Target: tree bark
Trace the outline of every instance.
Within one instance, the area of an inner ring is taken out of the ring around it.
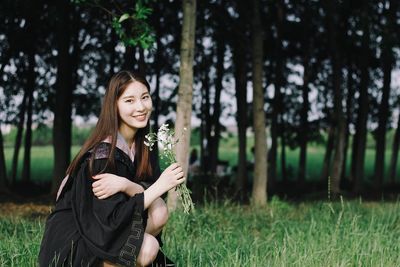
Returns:
[[[176,137],[180,137],[180,141],[176,146],[176,152],[177,160],[181,165],[186,174],[188,170],[188,162],[190,142],[190,134],[192,106],[193,82],[193,65],[195,42],[196,5],[196,0],[183,0],[183,14],[182,33],[180,57],[180,80],[178,92],[178,97],[175,129]],[[177,207],[177,192],[173,189],[168,192],[168,206],[169,210],[175,210]]]
[[[27,84],[28,97],[27,102],[28,100],[27,107],[27,119],[26,126],[24,152],[24,156],[22,174],[22,183],[26,183],[30,181],[31,154],[32,128],[33,96],[35,85],[36,76],[34,68],[35,66],[34,50],[31,45],[28,52],[28,60],[29,64]]]
[[[302,106],[300,113],[301,126],[300,129],[300,149],[299,168],[298,179],[300,183],[305,183],[306,173],[307,154],[308,132],[308,113],[310,106],[308,97],[309,91],[309,87],[308,89],[310,78],[310,55],[306,54],[303,60],[304,72],[303,76],[302,97],[303,101]]]
[[[6,167],[4,150],[4,146],[3,135],[1,129],[0,130],[0,190],[2,189],[6,189],[8,183]]]
[[[357,148],[355,157],[354,182],[354,190],[357,194],[361,190],[362,182],[364,179],[364,169],[366,145],[367,131],[368,107],[368,95],[369,73],[368,61],[369,49],[369,34],[368,13],[365,9],[362,15],[363,27],[362,47],[363,55],[360,63],[361,73],[360,92],[358,104],[359,108],[357,118],[356,128],[357,134]]]
[[[353,66],[351,60],[353,59],[349,59],[350,62],[348,63],[347,70],[347,87],[346,108],[346,122],[345,129],[346,127],[345,134],[345,143],[343,164],[343,168],[342,172],[341,179],[345,179],[346,173],[347,157],[348,159],[347,153],[349,145],[350,134],[350,130],[349,127],[351,123],[352,119],[351,120],[353,109],[354,90],[353,79]],[[350,181],[352,177],[350,174]],[[350,57],[350,55],[347,56]]]
[[[14,146],[14,150],[12,162],[11,180],[11,184],[13,187],[16,183],[17,174],[18,168],[19,152],[22,141],[22,138],[25,121],[25,117],[26,107],[27,97],[28,93],[26,87],[24,90],[24,94],[22,102],[20,106],[20,111],[18,117],[18,121],[16,138]]]
[[[213,112],[211,118],[211,128],[210,151],[210,169],[212,173],[216,173],[218,162],[219,145],[220,137],[220,132],[221,126],[219,121],[220,117],[221,109],[221,103],[220,99],[223,85],[222,84],[224,73],[224,59],[225,43],[220,34],[216,41],[217,43],[216,53],[217,55],[216,71],[215,92],[215,96],[213,106]],[[223,28],[222,25],[219,25],[219,28],[222,32]]]
[[[139,61],[138,65],[139,67],[138,71],[141,75],[145,76],[147,71],[145,60],[144,51],[144,49],[140,47],[138,47],[139,53]]]
[[[247,191],[247,183],[248,179],[247,172],[246,138],[247,124],[247,78],[246,47],[247,39],[245,34],[247,26],[246,6],[242,1],[238,1],[238,16],[236,23],[236,27],[239,31],[235,31],[233,53],[234,76],[235,82],[235,88],[236,104],[237,108],[236,117],[238,132],[238,156],[237,171],[235,185],[235,189],[240,200],[243,200]],[[246,104],[242,104],[244,100]]]
[[[333,86],[334,108],[334,118],[333,122],[336,124],[335,135],[334,156],[331,175],[331,189],[334,196],[337,196],[340,192],[340,180],[343,166],[345,133],[345,121],[342,104],[341,81],[341,70],[340,49],[337,44],[337,39],[338,35],[336,29],[336,25],[338,25],[338,15],[336,9],[337,2],[327,1],[325,4],[328,28],[330,47],[330,53],[332,64],[332,78]]]
[[[393,25],[396,23],[396,13],[398,2],[392,0],[388,11],[387,12],[387,24],[384,30],[382,45],[383,45],[382,52],[383,78],[382,99],[379,108],[378,123],[378,127],[376,135],[376,145],[375,164],[374,181],[378,188],[383,184],[386,144],[386,139],[387,125],[389,114],[389,98],[391,90],[391,81],[392,79],[391,74],[394,60],[394,56],[392,51],[395,39],[393,35],[394,29]]]
[[[282,1],[280,0],[276,2],[277,21],[276,24],[276,41],[275,45],[276,49],[275,64],[275,78],[274,85],[275,89],[273,102],[272,106],[271,125],[271,142],[272,140],[269,156],[269,165],[268,182],[269,190],[272,190],[277,179],[278,153],[278,140],[279,136],[284,139],[282,114],[283,110],[283,96],[281,90],[283,83],[284,61],[282,43],[283,20],[284,14]]]
[[[390,182],[392,185],[395,184],[396,176],[397,165],[399,148],[400,146],[400,118],[398,118],[398,122],[394,137],[392,148],[392,153],[389,170],[389,178]]]
[[[309,12],[309,8],[308,2],[304,2],[305,4],[305,8],[302,20],[304,21],[304,29],[302,43],[302,49],[304,52],[302,60],[304,69],[303,75],[302,96],[303,101],[300,112],[300,123],[301,125],[299,133],[300,147],[299,164],[298,179],[300,183],[304,183],[306,179],[307,165],[307,155],[308,133],[309,130],[308,113],[310,109],[309,96],[309,85],[311,77],[311,59],[314,48],[310,25],[311,23],[311,17]]]
[[[133,71],[137,70],[137,64],[135,56],[135,50],[133,47],[129,46],[127,46],[124,55],[124,61],[122,67],[122,69],[126,70]]]
[[[71,134],[72,124],[71,118],[72,108],[72,89],[73,70],[71,66],[71,59],[69,49],[71,42],[70,18],[71,10],[70,4],[68,0],[57,1],[57,6],[59,14],[59,20],[57,29],[58,51],[58,60],[55,103],[53,134],[54,158],[54,164],[52,190],[51,189],[52,194],[55,194],[61,181],[65,177],[65,172],[69,164],[70,160]]]
[[[210,170],[210,141],[211,137],[210,104],[210,86],[209,81],[207,64],[206,55],[203,55],[202,80],[202,90],[201,88],[202,93],[201,108],[202,112],[201,129],[201,165],[202,173],[210,175],[212,174]]]
[[[334,147],[334,140],[335,128],[332,126],[330,126],[328,130],[328,136],[323,163],[322,168],[320,179],[320,181],[328,181],[328,178],[330,171],[331,162],[332,154]]]
[[[252,204],[258,206],[266,205],[267,197],[267,156],[266,133],[266,127],[264,105],[264,94],[262,76],[263,78],[263,35],[260,16],[260,4],[259,0],[253,0],[252,35],[252,55],[253,99],[253,116],[254,124],[255,146],[254,180],[252,194]]]

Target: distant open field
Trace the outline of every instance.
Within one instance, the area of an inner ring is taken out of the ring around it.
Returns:
[[[32,148],[32,162],[31,166],[32,178],[35,182],[41,183],[51,181],[53,164],[53,146],[36,146]],[[314,145],[308,147],[307,166],[307,179],[312,180],[319,179],[325,151],[325,147]],[[231,167],[235,166],[237,163],[237,147],[235,140],[229,139],[221,140],[219,155],[220,159],[228,161]],[[287,165],[289,179],[295,179],[297,176],[299,149],[294,150],[286,149]],[[368,148],[366,152],[365,165],[367,178],[371,177],[373,173],[375,152],[372,148]],[[5,149],[7,169],[9,173],[10,173],[13,150],[10,146]],[[390,161],[391,151],[387,150],[385,158],[386,171]],[[72,154],[74,157],[80,148],[79,146],[72,146]],[[23,148],[19,155],[20,160],[19,171],[23,170],[22,169]],[[399,159],[398,168],[398,175],[397,179],[400,179],[400,161]],[[252,159],[253,155],[248,150],[248,160]],[[278,175],[280,175],[280,162],[278,162]],[[348,159],[347,164],[347,168],[349,170],[350,162]],[[248,147],[252,147],[251,142]],[[349,154],[348,158],[350,158],[350,151]]]

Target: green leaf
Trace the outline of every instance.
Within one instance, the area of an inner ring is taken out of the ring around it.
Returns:
[[[128,19],[130,16],[128,13],[124,13],[123,16],[122,14],[118,21],[120,23]]]

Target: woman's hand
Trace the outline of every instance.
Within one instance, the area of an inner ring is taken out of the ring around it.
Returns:
[[[166,192],[180,184],[184,182],[185,178],[183,170],[181,166],[177,163],[173,163],[165,169],[156,182],[163,190],[165,192]]]
[[[147,209],[153,202],[156,199],[171,189],[184,182],[185,178],[182,167],[178,163],[174,163],[167,167],[154,184],[144,191],[144,208]]]
[[[119,192],[125,192],[127,188],[127,186],[130,181],[127,179],[123,177],[108,173],[102,173],[104,174],[100,174],[93,176],[93,179],[97,180],[92,185],[92,189],[95,196],[99,199],[104,199],[109,197]]]

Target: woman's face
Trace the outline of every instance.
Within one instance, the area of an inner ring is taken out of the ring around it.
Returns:
[[[136,81],[129,84],[123,93],[118,99],[117,104],[120,121],[119,127],[120,131],[125,132],[129,131],[130,132],[136,133],[136,130],[140,128],[144,128],[147,124],[151,114],[152,108],[152,101],[150,95],[146,86],[139,82]]]

